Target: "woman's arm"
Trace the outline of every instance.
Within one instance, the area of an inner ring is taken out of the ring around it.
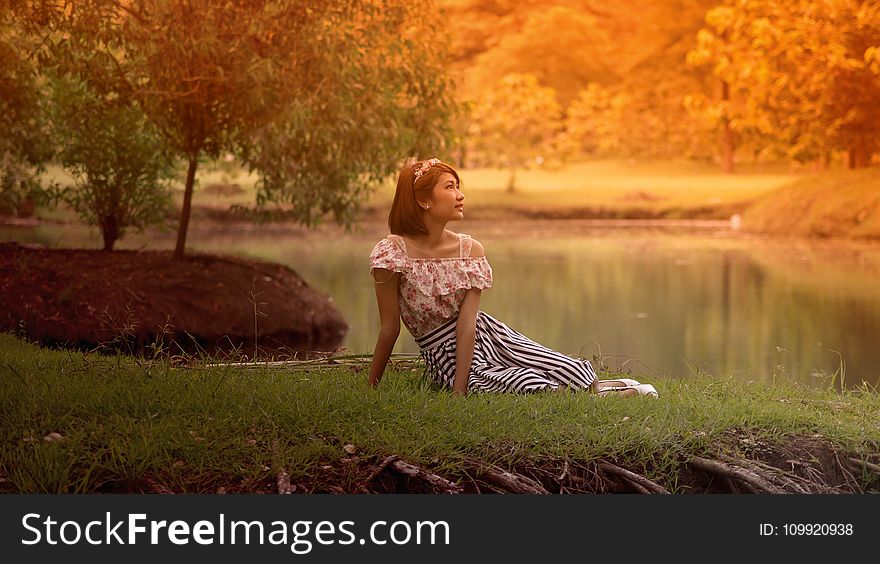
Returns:
[[[473,359],[473,352],[475,344],[476,324],[476,319],[480,304],[481,292],[480,288],[472,288],[467,291],[460,310],[456,325],[456,372],[453,385],[453,391],[463,395],[467,393],[469,374]],[[484,246],[478,241],[473,238],[470,253],[470,257],[480,257],[485,256]]]
[[[372,386],[378,386],[400,332],[400,317],[398,297],[399,273],[376,267],[373,271],[373,278],[377,299],[381,325],[371,364],[368,382]]]
[[[482,291],[478,288],[471,288],[467,292],[463,301],[456,324],[456,369],[452,392],[463,395],[467,393],[468,380],[472,363],[475,343],[476,321]]]

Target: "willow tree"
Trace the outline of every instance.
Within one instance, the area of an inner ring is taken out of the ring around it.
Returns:
[[[174,257],[184,256],[194,186],[200,160],[229,152],[240,156],[259,177],[260,201],[292,201],[297,218],[309,224],[331,211],[338,222],[350,222],[364,188],[391,171],[403,156],[438,149],[448,134],[444,126],[451,108],[441,61],[428,44],[428,2],[401,0],[325,0],[319,1],[243,0],[93,0],[84,3],[42,2],[33,20],[35,27],[50,27],[50,60],[80,77],[98,92],[114,91],[135,101],[175,153],[188,164]],[[112,64],[92,64],[102,58]]]

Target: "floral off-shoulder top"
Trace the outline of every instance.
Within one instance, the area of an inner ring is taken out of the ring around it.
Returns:
[[[399,284],[399,308],[402,321],[413,336],[418,338],[428,333],[433,329],[457,317],[467,290],[471,288],[485,289],[492,287],[493,277],[492,270],[486,257],[470,257],[472,238],[468,235],[459,233],[459,256],[446,258],[409,258],[403,238],[397,235],[389,235],[376,244],[370,255],[371,276],[374,268],[382,268],[401,273]],[[384,282],[373,277],[377,283]]]

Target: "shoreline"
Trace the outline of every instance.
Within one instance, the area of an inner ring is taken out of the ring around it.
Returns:
[[[378,493],[662,493],[685,494],[724,493],[864,493],[880,491],[880,434],[870,422],[880,397],[865,390],[809,390],[791,385],[755,385],[723,378],[696,377],[685,380],[655,379],[660,399],[605,397],[577,393],[511,394],[475,394],[461,399],[426,382],[420,365],[400,359],[387,371],[380,391],[367,386],[365,363],[331,361],[288,367],[211,366],[201,360],[181,365],[170,359],[151,359],[45,349],[7,335],[0,335],[0,353],[14,374],[0,394],[0,405],[7,416],[6,438],[0,451],[0,493]]]

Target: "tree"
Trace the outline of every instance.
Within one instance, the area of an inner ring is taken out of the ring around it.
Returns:
[[[35,27],[47,19],[53,27],[51,59],[66,62],[67,71],[83,78],[98,94],[113,92],[136,101],[175,153],[189,163],[174,257],[183,257],[198,164],[203,157],[216,158],[223,152],[235,153],[260,176],[261,201],[292,201],[300,218],[312,223],[317,214],[333,211],[338,222],[350,221],[364,185],[393,169],[401,158],[415,151],[438,150],[450,107],[444,76],[435,56],[426,47],[431,37],[424,32],[428,2],[397,0],[326,0],[321,2],[266,0],[94,0],[66,11],[62,2],[55,3],[50,16],[33,19]],[[369,145],[356,138],[366,130]]]
[[[32,212],[33,208],[45,195],[38,177],[51,155],[51,147],[47,140],[42,99],[41,85],[33,64],[25,57],[31,46],[28,38],[16,29],[12,12],[6,7],[0,7],[0,133],[0,208],[0,212],[26,215]]]
[[[483,85],[495,84],[508,73],[525,73],[534,75],[540,83],[555,90],[561,104],[565,105],[577,96],[577,92],[591,83],[609,84],[619,79],[612,65],[613,58],[609,38],[596,17],[588,12],[568,6],[553,5],[530,13],[518,32],[503,36],[495,47],[476,57],[472,80]]]
[[[83,220],[100,228],[106,252],[112,250],[114,243],[132,229],[143,230],[146,226],[163,223],[172,206],[168,182],[174,175],[173,161],[159,133],[135,103],[112,94],[101,96],[79,81],[58,78],[52,84],[52,113],[53,135],[58,147],[56,158],[74,179],[74,185],[61,190],[60,198],[73,207]]]
[[[542,87],[534,75],[514,73],[504,77],[495,89],[485,94],[477,103],[474,109],[469,134],[471,142],[485,164],[502,166],[510,170],[507,191],[515,191],[516,172],[519,168],[527,167],[536,162],[540,163],[555,153],[555,146],[562,123],[562,112],[552,88]]]
[[[706,113],[726,121],[733,132],[773,153],[799,161],[807,161],[827,156],[832,149],[849,152],[851,166],[865,166],[869,164],[880,134],[880,79],[871,71],[870,48],[880,43],[880,7],[877,3],[854,0],[726,0],[724,4],[709,11],[706,16],[708,27],[699,32],[697,45],[688,56],[693,65],[707,65],[723,84],[721,101],[692,98],[692,105],[704,108]]]
[[[447,19],[456,23],[450,29],[453,53],[453,69],[461,83],[456,92],[462,102],[475,100],[494,87],[502,76],[513,71],[534,74],[542,85],[555,89],[566,114],[566,134],[559,141],[566,144],[563,151],[585,142],[584,148],[590,155],[665,157],[681,156],[707,158],[710,148],[708,127],[689,113],[682,102],[683,92],[704,91],[707,72],[685,65],[685,53],[694,45],[696,31],[703,26],[705,13],[717,0],[667,0],[658,3],[647,0],[624,0],[612,3],[589,0],[442,0]],[[583,94],[589,100],[578,100]]]
[[[630,101],[625,94],[613,92],[596,84],[592,84],[580,92],[578,98],[573,101],[566,112],[566,122],[565,135],[571,140],[577,153],[592,156],[620,155],[623,148],[623,136],[629,133],[621,126]]]
[[[307,225],[314,225],[330,212],[339,224],[350,225],[363,194],[398,170],[402,157],[411,154],[423,159],[449,149],[452,140],[451,120],[459,114],[445,68],[447,53],[425,29],[425,14],[431,12],[431,2],[388,0],[374,4],[375,9],[350,21],[344,12],[331,14],[323,25],[329,30],[314,35],[301,51],[309,50],[311,63],[301,82],[312,86],[287,106],[277,120],[240,138],[242,161],[252,170],[261,172],[259,206],[269,202],[291,203],[294,218]]]

